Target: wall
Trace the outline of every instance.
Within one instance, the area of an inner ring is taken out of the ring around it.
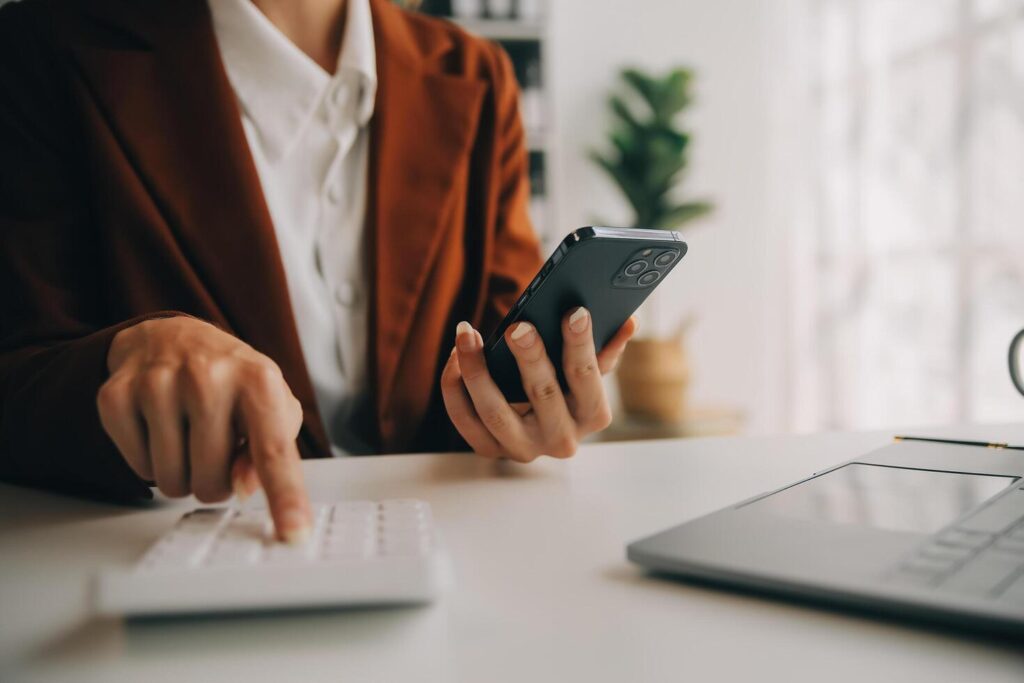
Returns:
[[[563,232],[599,219],[624,222],[630,213],[616,189],[586,158],[586,150],[602,144],[609,120],[604,101],[619,69],[626,64],[661,70],[677,64],[695,68],[697,104],[685,122],[695,135],[691,174],[686,187],[691,196],[711,197],[718,206],[713,216],[685,232],[691,253],[660,290],[656,306],[659,332],[666,332],[690,312],[698,318],[689,342],[695,376],[694,403],[742,408],[748,414],[749,432],[778,431],[785,422],[772,397],[780,390],[773,359],[780,357],[771,303],[768,227],[763,218],[768,209],[768,75],[765,63],[769,17],[763,3],[746,0],[637,0],[631,1],[551,0],[551,47],[548,76],[553,95],[558,145],[552,169],[556,177],[556,216]]]

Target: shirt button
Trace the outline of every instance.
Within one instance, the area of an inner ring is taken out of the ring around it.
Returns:
[[[328,200],[332,205],[336,205],[340,202],[341,196],[341,189],[337,183],[333,183],[328,187],[327,196]]]
[[[339,83],[335,88],[332,99],[335,105],[339,106],[343,104],[349,95],[350,89],[348,85],[344,83]]]
[[[343,306],[351,306],[356,301],[356,289],[352,283],[346,281],[339,284],[335,289],[334,293],[336,302]]]

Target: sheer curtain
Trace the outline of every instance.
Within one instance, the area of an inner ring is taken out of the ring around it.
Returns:
[[[1006,349],[1014,332],[1024,325],[1024,0],[778,0],[773,55],[774,227],[779,261],[780,327],[785,423],[798,429],[855,428],[1024,419],[1024,399],[1014,392],[1006,371]]]

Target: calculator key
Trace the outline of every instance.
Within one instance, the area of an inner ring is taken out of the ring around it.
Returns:
[[[422,501],[416,500],[409,500],[397,499],[382,502],[380,506],[382,514],[409,512],[422,512],[426,509],[426,505]]]
[[[153,549],[144,556],[139,568],[148,569],[186,569],[199,564],[203,549],[196,548],[183,551],[179,549],[166,546],[162,546]]]
[[[360,535],[376,533],[376,525],[372,522],[365,522],[361,521],[357,522],[344,521],[338,522],[325,526],[324,533],[327,537],[359,534]]]
[[[373,546],[376,542],[376,535],[371,533],[352,533],[350,534],[337,534],[325,537],[322,544],[326,548],[338,548],[347,546],[362,545],[366,545]]]
[[[389,533],[390,531],[401,532],[407,531],[414,532],[427,528],[428,524],[428,520],[421,515],[414,515],[402,514],[400,515],[389,515],[382,518],[380,524],[384,533]]]
[[[388,540],[383,543],[381,547],[382,554],[389,556],[415,556],[424,554],[430,551],[431,547],[429,543],[418,539],[405,541],[397,540]]]
[[[222,543],[215,547],[211,552],[207,560],[208,566],[235,566],[253,564],[259,559],[261,552],[261,544],[256,542],[248,543]]]
[[[334,520],[344,517],[364,517],[377,515],[378,511],[378,504],[367,501],[353,501],[351,502],[339,503],[333,506],[332,517]]]
[[[314,558],[316,547],[310,544],[306,544],[301,546],[293,546],[281,543],[275,543],[272,545],[264,546],[262,557],[263,562],[270,564],[283,564],[304,563],[308,562]]]

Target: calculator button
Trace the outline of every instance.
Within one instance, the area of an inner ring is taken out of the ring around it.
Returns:
[[[416,500],[406,500],[398,499],[381,502],[380,509],[382,514],[411,513],[421,513],[428,510],[424,502]]]
[[[253,564],[259,559],[261,552],[261,545],[258,541],[244,542],[220,542],[211,552],[206,563],[211,566],[235,566]]]
[[[370,519],[375,517],[378,513],[378,505],[371,502],[352,502],[348,503],[340,503],[334,507],[331,516],[331,520],[336,521],[343,519]]]
[[[404,538],[386,538],[381,546],[381,550],[382,554],[390,556],[399,556],[420,555],[429,551],[431,547],[430,541],[417,537],[408,537]]]

